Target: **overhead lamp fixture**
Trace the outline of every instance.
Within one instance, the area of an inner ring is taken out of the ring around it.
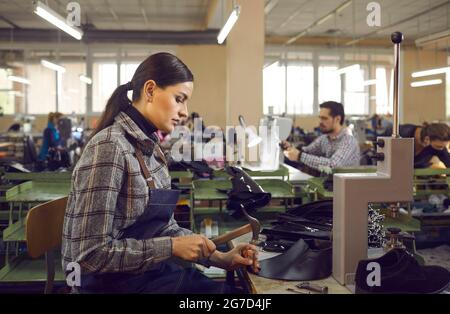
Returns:
[[[358,64],[352,64],[354,65],[347,66],[336,70],[337,75],[338,74],[343,74],[352,71],[359,71],[360,69],[360,65]]]
[[[92,83],[92,79],[89,77],[84,75],[80,75],[79,77],[80,81],[81,81],[89,85],[93,84]]]
[[[421,71],[414,72],[410,75],[414,78],[428,76],[439,74],[447,73],[450,72],[450,67],[441,67],[443,68],[438,68]]]
[[[17,76],[9,75],[7,78],[8,80],[23,84],[30,85],[30,81],[27,79],[26,78]]]
[[[341,5],[336,9],[336,13],[339,14],[349,6],[352,4],[352,0],[350,0],[346,2]]]
[[[443,81],[440,79],[434,79],[436,80],[431,80],[419,81],[413,82],[411,83],[411,87],[421,87],[425,86],[438,85],[442,83]]]
[[[296,41],[300,38],[306,35],[307,34],[307,30],[305,30],[301,32],[297,35],[289,39],[286,43],[286,45],[289,45]]]
[[[24,97],[24,94],[22,92],[18,91],[8,91],[8,94],[16,97]]]
[[[330,19],[334,16],[334,13],[332,13],[318,20],[316,24],[319,25],[323,24],[324,23]]]
[[[35,13],[44,19],[78,40],[82,40],[81,39],[83,35],[83,31],[76,27],[69,25],[64,18],[49,7],[41,2],[42,1],[37,1],[34,12]]]
[[[41,60],[41,64],[46,67],[52,70],[56,71],[60,73],[64,73],[66,71],[65,67],[59,65],[46,60]]]
[[[270,13],[278,3],[280,1],[278,0],[270,0],[265,6],[264,10],[265,14],[266,15]]]
[[[367,80],[363,82],[363,85],[366,86],[375,85],[377,84],[377,80],[375,79],[371,79],[373,80]]]
[[[217,37],[217,40],[218,44],[222,44],[225,40],[236,22],[238,19],[240,12],[240,6],[236,5],[235,5],[232,11],[225,24],[220,31]]]

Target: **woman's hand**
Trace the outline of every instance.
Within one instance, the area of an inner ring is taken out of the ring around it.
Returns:
[[[258,260],[258,252],[257,247],[251,244],[247,244],[243,243],[238,245],[230,251],[224,253],[217,251],[212,255],[210,259],[213,265],[222,268],[226,270],[234,270],[240,267],[247,266],[252,266],[253,271],[257,273],[261,269]]]
[[[172,255],[180,258],[184,260],[189,261],[196,262],[201,259],[210,257],[215,251],[216,247],[214,243],[206,237],[202,235],[194,234],[194,235],[175,237],[172,238]]]

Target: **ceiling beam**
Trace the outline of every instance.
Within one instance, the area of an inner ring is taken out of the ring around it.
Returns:
[[[433,11],[441,8],[450,4],[450,0],[440,4],[436,6],[418,13],[411,16],[403,19],[397,22],[392,23],[389,25],[379,28],[374,31],[347,42],[346,45],[352,45],[357,43],[360,41],[377,34],[385,30],[402,24],[409,21],[417,18],[421,16],[429,13]]]
[[[0,15],[0,20],[1,20],[10,25],[14,28],[16,29],[20,29],[20,27],[16,24],[11,21],[5,17]]]
[[[297,39],[292,46],[317,46],[336,47],[340,46],[345,47],[346,42],[352,39],[347,37],[343,37],[335,38],[337,37],[317,36],[309,36]],[[366,39],[359,42],[357,46],[365,47],[363,46],[372,47],[391,47],[392,44],[389,38],[385,39],[379,38],[374,38],[370,39]],[[288,36],[266,36],[265,43],[275,45],[284,45],[289,38]],[[414,41],[410,40],[406,40],[401,44],[406,47],[410,46],[414,46]]]
[[[81,42],[88,43],[125,43],[148,44],[218,44],[216,39],[218,30],[216,29],[204,31],[187,31],[181,32],[159,31],[109,31],[92,29],[84,30],[84,35]],[[36,29],[14,29],[4,28],[0,30],[0,42],[11,42],[11,33],[15,42],[44,42],[51,43],[57,42],[59,32],[61,36],[61,42],[78,42],[68,35],[58,30]]]
[[[346,0],[333,10],[327,14],[323,16],[311,24],[306,28],[301,31],[296,35],[288,39],[284,44],[289,45],[295,42],[300,38],[306,35],[315,27],[322,24],[323,23],[335,15],[339,14],[352,3],[353,0]]]
[[[214,18],[215,15],[218,8],[219,1],[217,0],[209,0],[208,2],[208,6],[207,8],[205,17],[202,25],[201,30],[205,30],[208,29],[209,26]]]

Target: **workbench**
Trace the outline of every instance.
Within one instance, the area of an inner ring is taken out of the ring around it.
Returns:
[[[307,292],[306,290],[300,290],[294,287],[303,281],[291,281],[277,280],[265,278],[256,275],[248,272],[244,267],[237,270],[238,276],[249,291],[255,294],[294,294],[296,293],[286,290],[289,288],[300,291]],[[328,294],[349,294],[352,292],[347,288],[339,284],[332,276],[324,279],[312,281],[307,281],[320,286],[324,286],[328,287]],[[240,243],[249,243],[252,237],[251,232],[229,242],[229,246],[232,248]],[[276,256],[280,253],[277,253],[259,251],[259,260]],[[315,292],[311,292],[313,295]]]

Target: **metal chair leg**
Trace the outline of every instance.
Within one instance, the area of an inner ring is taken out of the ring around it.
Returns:
[[[47,277],[44,293],[47,294],[51,294],[53,289],[54,278],[55,274],[54,255],[54,252],[51,250],[46,252],[45,257],[46,261]]]

